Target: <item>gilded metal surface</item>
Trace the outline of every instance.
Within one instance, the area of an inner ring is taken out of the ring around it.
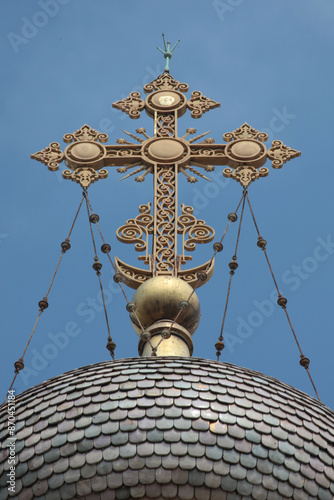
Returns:
[[[64,178],[76,181],[86,188],[94,182],[107,176],[106,167],[117,167],[119,173],[126,173],[125,178],[138,174],[134,179],[141,183],[149,173],[154,175],[153,214],[146,210],[144,219],[141,214],[126,222],[117,232],[117,238],[126,243],[134,243],[138,251],[145,251],[145,257],[138,257],[149,266],[149,274],[123,262],[121,267],[126,268],[125,282],[135,289],[149,276],[166,275],[184,277],[194,275],[194,269],[181,272],[180,265],[191,259],[185,255],[184,250],[193,250],[196,243],[211,241],[213,237],[212,229],[202,221],[195,222],[190,215],[191,207],[179,217],[177,181],[179,173],[185,175],[190,183],[196,182],[198,177],[208,179],[196,167],[212,172],[216,165],[226,165],[222,175],[233,178],[245,187],[260,177],[265,177],[269,171],[264,165],[269,157],[274,168],[281,168],[285,162],[300,155],[297,151],[286,146],[280,141],[274,141],[268,151],[263,143],[269,137],[245,123],[238,129],[224,134],[224,139],[229,144],[215,144],[213,138],[205,138],[201,143],[193,144],[209,132],[187,139],[197,131],[190,127],[183,137],[178,137],[178,119],[189,109],[193,117],[199,117],[208,110],[218,107],[219,103],[202,95],[199,91],[192,92],[191,98],[187,100],[183,93],[188,91],[188,85],[175,80],[167,71],[144,87],[144,91],[149,94],[144,102],[138,92],[132,92],[129,97],[117,102],[113,106],[125,112],[132,118],[138,118],[143,109],[153,118],[154,134],[150,137],[144,128],[137,128],[137,135],[124,131],[129,136],[140,144],[134,144],[125,139],[118,139],[116,145],[101,145],[109,138],[86,125],[74,133],[64,135],[64,141],[70,144],[63,154],[58,143],[51,143],[49,147],[31,156],[47,165],[50,170],[56,170],[60,162],[64,160],[68,168],[63,174]],[[177,250],[177,232],[182,235],[183,247],[180,255]],[[148,255],[148,237],[153,234],[152,253]],[[184,226],[184,216],[189,216],[189,226]],[[186,232],[190,238],[185,241]]]
[[[199,324],[200,316],[200,305],[197,295],[193,291],[190,285],[182,280],[171,276],[158,276],[147,281],[138,288],[133,296],[132,301],[136,307],[135,314],[131,312],[130,317],[136,332],[140,336],[141,330],[140,323],[145,330],[160,321],[165,320],[173,321],[178,314],[177,324],[183,327],[192,335]],[[180,302],[188,299],[190,295],[189,306],[180,313]],[[139,318],[140,324],[138,323]]]
[[[204,220],[198,220],[193,214],[193,207],[181,204],[181,214],[178,218],[178,233],[182,235],[182,247],[181,264],[185,264],[187,260],[191,260],[191,256],[185,254],[185,251],[194,251],[196,248],[196,244],[208,243],[214,239],[215,233],[214,229],[207,225]]]
[[[268,157],[272,162],[272,167],[277,169],[282,167],[285,162],[297,157],[302,154],[298,151],[293,149],[283,144],[283,142],[278,140],[272,141],[272,147],[268,151]]]
[[[224,363],[194,358],[165,357],[124,359],[87,366],[56,377],[16,396],[16,500],[53,499],[121,500],[129,498],[191,500],[332,499],[334,495],[334,413],[322,403],[284,383],[254,371]],[[7,490],[9,445],[7,404],[0,407],[0,494],[2,500],[9,498]]]
[[[145,256],[140,256],[138,260],[143,260],[145,264],[149,264],[149,256],[148,252],[149,234],[153,234],[154,226],[154,221],[153,217],[150,213],[151,209],[151,203],[139,206],[140,214],[136,218],[127,220],[125,225],[118,228],[116,235],[118,240],[124,243],[134,243],[136,251],[141,252],[145,252]]]
[[[188,330],[170,320],[165,320],[163,321],[159,321],[150,327],[146,329],[151,335],[150,343],[140,340],[138,347],[139,356],[148,357],[152,356],[152,347],[157,349],[155,354],[160,357],[163,356],[169,356],[190,357],[193,352],[193,344],[191,335]],[[164,331],[169,332],[170,329],[170,337],[161,341],[161,337]]]
[[[131,92],[128,97],[114,103],[112,105],[113,108],[118,109],[127,113],[131,119],[138,119],[140,116],[140,112],[144,109],[145,103],[140,97],[140,92]]]
[[[188,108],[191,112],[191,118],[201,118],[202,114],[210,110],[215,108],[220,107],[220,103],[206,97],[199,91],[194,91],[191,95],[191,99],[188,100],[187,105]]]

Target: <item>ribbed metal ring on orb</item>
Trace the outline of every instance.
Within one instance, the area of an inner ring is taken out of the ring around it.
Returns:
[[[95,142],[87,141],[78,141],[68,146],[65,151],[65,164],[70,168],[75,169],[79,167],[86,166],[98,169],[105,165],[103,160],[106,154],[106,150],[104,146]]]

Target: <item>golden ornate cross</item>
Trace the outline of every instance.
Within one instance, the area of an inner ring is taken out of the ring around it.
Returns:
[[[236,130],[223,136],[227,144],[215,144],[213,139],[208,138],[199,143],[194,143],[206,136],[207,132],[188,140],[187,137],[196,133],[195,129],[189,128],[184,136],[178,137],[177,120],[189,109],[193,118],[200,118],[204,113],[221,105],[215,101],[207,98],[198,91],[193,92],[188,100],[183,94],[188,91],[188,85],[175,80],[167,71],[143,88],[147,95],[145,102],[138,92],[133,92],[126,98],[113,104],[113,107],[126,112],[130,118],[137,119],[143,109],[154,121],[154,133],[151,138],[142,127],[135,131],[140,136],[124,132],[136,140],[137,145],[120,138],[115,145],[103,145],[108,139],[107,134],[102,134],[85,125],[73,134],[65,134],[64,140],[69,146],[62,153],[59,143],[52,143],[45,149],[30,156],[45,164],[52,171],[58,170],[60,163],[64,160],[68,169],[63,172],[63,177],[79,183],[85,189],[96,180],[108,177],[107,166],[118,167],[118,172],[123,173],[130,171],[124,178],[140,173],[134,180],[142,182],[147,174],[152,173],[154,185],[153,216],[150,203],[139,207],[140,213],[117,230],[117,238],[124,243],[134,243],[137,251],[145,252],[145,256],[138,258],[150,266],[147,271],[129,265],[116,258],[116,265],[128,286],[135,289],[152,277],[160,275],[177,276],[193,286],[198,282],[197,273],[205,269],[209,278],[213,271],[213,261],[192,269],[181,270],[181,265],[192,258],[184,252],[195,250],[196,244],[212,241],[215,232],[202,221],[195,218],[192,207],[181,204],[181,214],[178,216],[178,173],[184,174],[190,182],[197,182],[197,176],[207,179],[195,166],[211,172],[215,165],[228,165],[223,171],[223,176],[235,178],[245,189],[253,181],[268,174],[269,170],[264,165],[269,157],[274,168],[281,168],[285,162],[300,155],[300,152],[286,146],[280,141],[274,141],[268,151],[263,143],[268,139],[267,135],[252,128],[246,123]],[[177,253],[177,235],[182,234],[182,253]],[[149,234],[153,237],[151,255],[148,250]]]

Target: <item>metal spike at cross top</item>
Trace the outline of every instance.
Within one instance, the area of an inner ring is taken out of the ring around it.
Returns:
[[[103,145],[108,139],[107,134],[102,134],[85,125],[75,132],[64,136],[64,141],[71,144],[62,152],[58,142],[30,156],[45,164],[52,171],[58,170],[60,163],[64,160],[68,169],[63,172],[63,178],[75,181],[85,188],[94,182],[109,176],[106,167],[118,167],[118,172],[123,173],[130,171],[124,178],[141,173],[134,179],[138,182],[144,181],[147,174],[152,173],[154,189],[153,214],[151,214],[151,203],[139,207],[140,213],[117,230],[117,238],[122,242],[135,244],[136,250],[146,254],[138,258],[150,266],[147,271],[129,265],[116,258],[116,265],[128,286],[135,289],[152,277],[160,275],[177,276],[193,286],[198,286],[197,272],[205,269],[209,278],[212,274],[214,262],[206,263],[196,268],[181,270],[181,265],[192,259],[184,251],[193,251],[198,243],[206,243],[214,239],[214,231],[202,221],[195,218],[192,207],[181,204],[181,214],[178,213],[178,173],[184,174],[190,182],[196,182],[198,176],[208,180],[195,166],[209,172],[213,170],[215,165],[228,165],[223,171],[224,176],[233,178],[246,188],[257,179],[268,175],[269,171],[264,165],[269,158],[274,168],[281,168],[285,162],[300,155],[300,152],[288,147],[278,140],[273,141],[271,148],[267,150],[263,143],[268,139],[267,134],[259,132],[246,123],[233,132],[225,133],[223,137],[228,144],[215,144],[213,139],[207,138],[201,142],[193,144],[210,132],[205,132],[191,139],[186,139],[197,132],[194,128],[188,128],[185,135],[178,137],[177,120],[189,109],[193,118],[200,118],[204,113],[221,105],[217,102],[206,97],[200,91],[193,91],[189,100],[183,94],[188,91],[188,85],[175,80],[169,73],[168,66],[169,59],[176,45],[171,49],[169,44],[164,53],[167,69],[152,82],[144,86],[146,100],[142,100],[139,92],[133,92],[126,98],[114,103],[113,107],[127,113],[131,119],[138,119],[143,109],[153,119],[154,131],[151,138],[143,127],[136,130],[137,135],[123,131],[137,141],[137,145],[119,138],[116,145]],[[182,235],[182,251],[178,255],[177,244],[178,234]],[[153,239],[151,255],[148,250],[150,235]]]

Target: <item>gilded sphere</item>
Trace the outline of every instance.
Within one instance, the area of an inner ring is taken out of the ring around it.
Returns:
[[[135,313],[130,314],[131,320],[136,333],[140,336],[141,330],[138,319],[145,330],[158,321],[165,320],[169,320],[174,321],[181,309],[183,310],[177,319],[177,323],[186,329],[190,334],[194,333],[198,325],[200,318],[200,305],[196,293],[193,293],[190,299],[189,298],[193,290],[189,284],[178,278],[167,276],[157,276],[143,283],[136,291],[131,302],[135,304],[136,308]],[[182,309],[179,304],[183,301],[188,301],[190,306]]]

